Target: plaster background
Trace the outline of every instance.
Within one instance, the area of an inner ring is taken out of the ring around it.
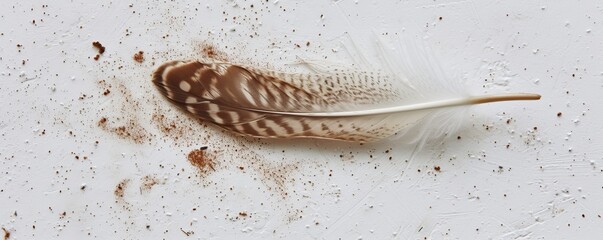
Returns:
[[[5,1],[0,11],[0,104],[0,225],[10,233],[10,239],[230,239],[234,238],[407,239],[582,239],[599,237],[603,225],[602,106],[603,61],[602,6],[598,1],[461,1],[439,0],[390,1],[133,1],[60,1]],[[177,59],[198,59],[210,55],[236,62],[283,69],[298,56],[354,61],[341,45],[341,39],[352,39],[369,56],[376,35],[409,32],[427,45],[450,73],[463,79],[472,93],[509,92],[536,92],[544,95],[540,101],[505,103],[473,107],[464,131],[413,154],[413,148],[392,140],[367,145],[312,141],[260,141],[233,136],[182,114],[161,98],[150,82],[150,74],[160,62]],[[187,161],[187,153],[204,146],[215,167],[200,170]],[[96,62],[93,41],[100,41],[107,49]],[[144,62],[135,62],[132,55],[143,50]]]

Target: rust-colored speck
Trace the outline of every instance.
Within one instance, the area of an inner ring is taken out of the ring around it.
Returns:
[[[3,227],[2,229],[4,232],[4,240],[8,240],[10,237],[11,233]]]
[[[106,48],[98,41],[95,41],[91,44],[96,48],[97,48],[99,54],[103,54],[105,52]]]
[[[96,61],[98,61],[100,57],[100,55],[104,53],[106,49],[100,42],[96,41],[95,41],[91,44],[97,49],[98,53],[98,54],[95,55],[93,59]]]
[[[138,51],[138,52],[134,54],[133,58],[136,62],[141,63],[144,61],[144,52],[142,51]]]
[[[129,179],[125,179],[121,181],[116,185],[114,192],[115,197],[119,200],[123,199],[124,195],[125,188],[126,188],[130,180]]]
[[[434,165],[434,170],[438,172],[439,172],[441,171],[441,167],[436,165],[435,167]]]
[[[201,172],[206,173],[210,171],[215,171],[214,167],[215,163],[212,159],[207,157],[205,153],[205,151],[208,149],[205,147],[202,148],[193,150],[189,153],[187,157],[189,162],[194,166],[198,168]]]

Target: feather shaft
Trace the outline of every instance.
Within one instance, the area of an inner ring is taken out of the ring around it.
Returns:
[[[458,106],[483,104],[487,103],[507,101],[538,100],[542,97],[538,94],[526,93],[510,93],[508,94],[500,94],[480,96],[443,100],[424,103],[413,104],[391,107],[357,111],[329,112],[285,112],[256,109],[248,109],[246,110],[262,113],[280,114],[280,115],[316,117],[346,117],[363,116],[387,114],[399,113],[403,112],[425,110]]]

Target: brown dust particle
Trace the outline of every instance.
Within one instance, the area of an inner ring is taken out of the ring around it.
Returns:
[[[97,48],[99,54],[103,54],[104,53],[106,49],[100,42],[96,41],[95,41],[92,43],[93,47]]]
[[[205,155],[205,151],[208,147],[201,147],[203,148],[193,150],[188,154],[187,158],[190,163],[194,166],[198,168],[201,172],[206,173],[210,171],[208,170],[215,171],[214,165],[215,165],[214,161]]]
[[[11,233],[3,227],[2,229],[4,232],[4,240],[8,240],[10,237]]]
[[[125,179],[121,181],[116,185],[114,192],[115,197],[118,199],[123,199],[124,195],[125,188],[126,188],[129,182],[129,179]]]
[[[97,49],[98,53],[98,54],[95,55],[93,59],[96,61],[98,61],[100,57],[100,55],[104,53],[106,49],[105,48],[100,42],[96,41],[95,41],[91,44]]]
[[[136,62],[141,63],[144,61],[144,52],[142,51],[138,51],[140,52],[135,53],[133,57],[133,58]]]

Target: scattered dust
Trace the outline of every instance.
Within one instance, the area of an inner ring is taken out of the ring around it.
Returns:
[[[101,88],[102,89],[104,89],[103,94],[102,92],[103,96],[106,96],[110,94],[112,85],[107,83],[105,80],[101,80],[97,82]]]
[[[204,58],[206,58],[220,61],[224,62],[228,62],[229,61],[229,57],[227,53],[218,49],[212,44],[208,42],[199,42],[201,43],[195,45],[197,45],[197,47],[196,51]]]
[[[187,160],[194,166],[201,177],[201,181],[213,181],[204,177],[220,169],[244,167],[243,174],[257,175],[256,179],[265,185],[268,190],[279,194],[284,198],[288,196],[288,187],[296,180],[292,176],[298,169],[298,163],[290,163],[274,162],[257,154],[255,150],[264,143],[255,139],[247,139],[228,133],[217,128],[208,127],[207,123],[180,112],[176,108],[161,101],[151,87],[143,89],[149,89],[148,98],[143,99],[132,95],[133,90],[126,86],[125,80],[112,78],[108,80],[99,80],[98,84],[102,97],[110,95],[105,104],[99,109],[97,126],[105,131],[138,144],[148,143],[155,144],[160,148],[165,147],[161,143],[166,141],[166,137],[172,139],[175,146],[185,146],[189,147],[201,143],[215,143],[222,146],[220,149],[209,151],[205,148],[192,150],[187,155]],[[219,61],[229,61],[229,56],[214,45],[206,42],[196,44],[196,53],[207,58]],[[141,178],[140,191],[148,191],[158,184],[161,184],[158,179],[152,176]],[[124,180],[117,185],[115,192],[116,198],[123,201],[124,189],[130,180]],[[216,153],[220,151],[225,151],[231,153],[223,156]],[[145,53],[140,53],[141,57],[148,58]],[[157,126],[157,130],[149,128],[153,125]],[[138,54],[134,54],[135,62]],[[209,186],[208,182],[203,184]]]
[[[193,150],[188,153],[187,158],[188,160],[193,166],[197,167],[200,172],[204,175],[206,175],[215,170],[214,166],[216,165],[216,164],[213,159],[206,154],[207,147],[201,147],[203,148]]]
[[[123,139],[131,140],[139,144],[143,143],[148,139],[148,134],[145,129],[140,127],[138,123],[133,120],[128,120],[125,125],[119,125],[115,126],[115,123],[108,124],[110,123],[107,117],[101,117],[97,125],[102,129],[106,131],[111,132]]]
[[[147,175],[143,177],[142,180],[140,187],[141,192],[144,191],[150,191],[155,185],[160,184],[165,184],[165,181],[163,181],[155,176],[151,175]]]
[[[172,139],[175,146],[183,145],[189,147],[197,144],[202,141],[207,142],[211,138],[211,134],[206,131],[204,122],[189,115],[184,113],[171,118],[169,118],[165,115],[163,110],[156,109],[156,112],[152,114],[152,121],[161,132],[164,137],[168,137]],[[193,126],[200,126],[197,128]]]
[[[293,210],[289,210],[287,216],[287,223],[292,223],[301,220],[303,217],[303,210],[299,209],[291,209]]]
[[[180,111],[180,110],[167,105],[162,104],[155,94],[148,94],[149,97],[142,99],[138,97],[134,97],[130,89],[117,79],[113,79],[110,84],[107,80],[101,80],[97,82],[98,86],[104,96],[111,94],[112,97],[107,99],[107,105],[112,108],[102,108],[99,112],[101,118],[97,124],[101,129],[116,135],[121,138],[130,140],[138,144],[165,141],[165,137],[172,138],[174,146],[186,146],[188,147],[196,145],[200,142],[205,142],[210,141],[212,135],[206,129],[206,124],[202,121],[189,115],[177,112],[174,115],[172,111]],[[150,127],[155,124],[159,131],[155,131],[146,127]],[[150,92],[156,89],[149,88]]]
[[[288,185],[296,180],[291,176],[299,169],[299,162],[288,163],[284,162],[273,162],[266,159],[245,146],[244,143],[240,143],[243,148],[243,151],[239,151],[240,155],[239,158],[244,159],[249,168],[253,169],[258,175],[261,182],[266,186],[268,190],[276,192],[280,194],[282,198],[288,197]]]
[[[129,179],[124,179],[118,183],[115,188],[114,193],[115,196],[118,201],[125,201],[123,200],[124,196],[124,193],[125,189],[130,181]]]
[[[152,117],[152,119],[157,125],[162,132],[167,135],[173,135],[173,136],[175,140],[179,139],[181,134],[183,133],[183,129],[178,129],[178,126],[177,126],[175,121],[167,121],[165,115],[161,114],[154,113]],[[186,129],[189,130],[191,129]]]
[[[204,187],[216,184],[211,178],[206,178],[210,173],[220,170],[233,169],[242,174],[248,174],[254,176],[254,180],[258,181],[264,185],[268,191],[275,192],[284,199],[289,197],[289,187],[295,184],[296,178],[293,176],[298,173],[300,162],[296,160],[291,161],[271,160],[257,153],[252,149],[258,149],[265,143],[260,140],[254,139],[249,139],[237,136],[228,137],[226,131],[224,137],[220,139],[221,149],[208,151],[207,148],[195,149],[188,153],[188,160],[192,165],[196,167],[202,178],[199,179]],[[217,154],[222,152],[226,154]]]
[[[114,134],[123,139],[127,139],[139,144],[152,140],[151,134],[141,125],[138,114],[142,114],[143,110],[141,104],[135,97],[133,97],[129,89],[124,85],[120,83],[112,84],[107,83],[105,80],[99,80],[98,84],[105,96],[112,92],[110,89],[115,85],[117,89],[116,97],[110,98],[107,106],[111,106],[111,109],[102,108],[101,110],[109,110],[107,114],[101,117],[97,123],[97,126],[103,130]]]
[[[210,123],[203,122],[179,112],[170,112],[177,110],[172,106],[168,107],[163,100],[158,98],[155,89],[149,87],[136,88],[152,84],[141,76],[136,78],[137,83],[132,83],[130,78],[114,79],[128,69],[128,64],[135,64],[132,60],[139,63],[146,62],[153,66],[155,59],[162,59],[169,60],[182,55],[174,53],[167,54],[162,57],[145,49],[146,54],[133,52],[119,60],[120,63],[102,62],[107,65],[105,70],[100,70],[102,78],[110,79],[100,85],[101,97],[105,103],[98,112],[90,123],[94,124],[97,119],[99,128],[121,138],[130,140],[138,144],[148,143],[163,151],[176,152],[182,148],[170,149],[169,144],[163,144],[171,138],[176,146],[204,145],[208,144],[212,147],[211,151],[204,149],[193,150],[187,154],[188,161],[203,175],[226,168],[236,168],[238,174],[250,174],[269,189],[286,197],[288,189],[295,181],[295,175],[298,170],[299,163],[293,163],[274,161],[270,158],[262,155],[262,150],[257,147],[265,145],[260,141],[243,139],[212,127],[207,127]],[[217,45],[206,42],[199,44],[194,44],[194,51],[185,54],[191,54],[195,57],[201,56],[219,61],[230,61],[232,56],[236,56],[236,52],[227,46]],[[140,189],[149,191],[162,180],[152,176],[141,177]],[[130,180],[125,178],[115,187],[115,198],[123,201],[125,189]],[[145,98],[134,98],[130,92],[139,93],[140,89],[144,89]],[[218,151],[224,151],[230,154],[217,155],[213,146],[219,146]],[[96,59],[106,50],[99,41],[99,54]],[[229,50],[231,55],[227,54],[222,50]],[[122,66],[117,64],[125,65],[122,71]],[[133,76],[129,74],[124,76]]]

